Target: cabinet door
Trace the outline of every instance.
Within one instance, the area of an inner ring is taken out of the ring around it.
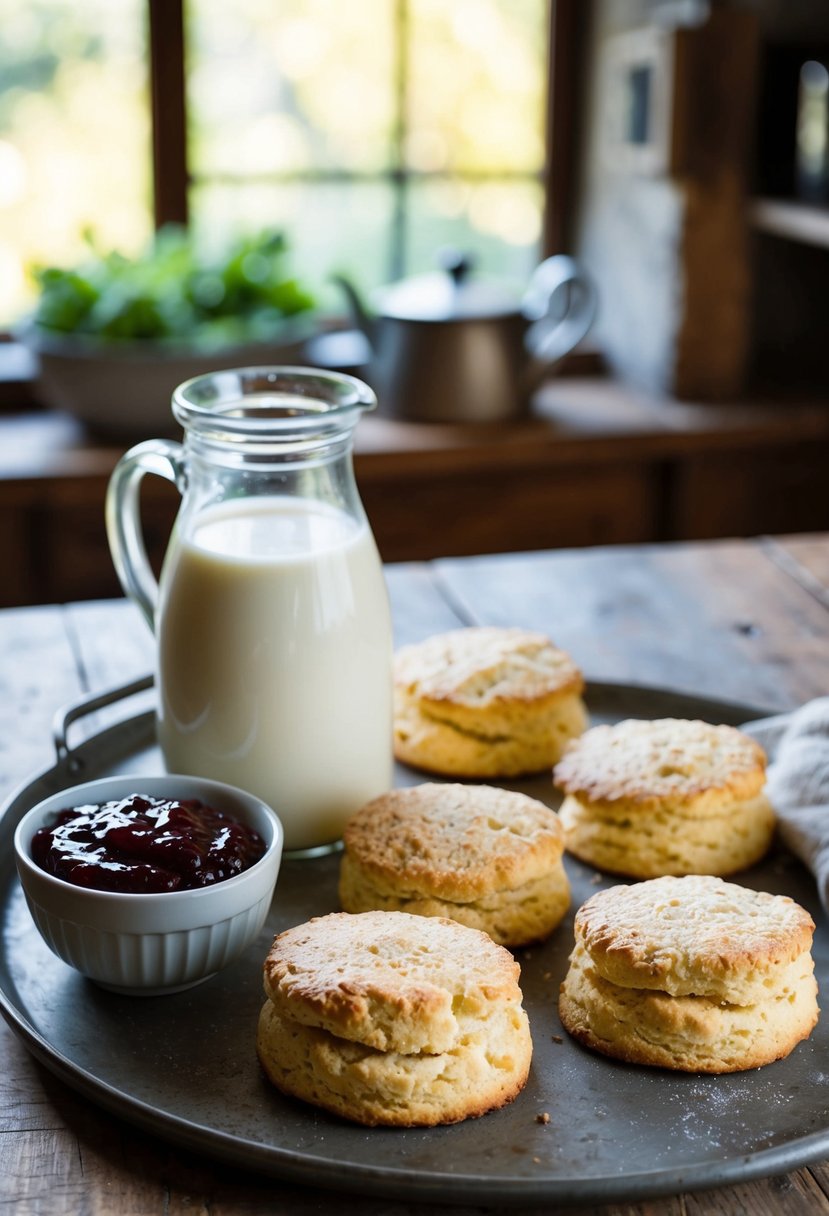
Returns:
[[[35,597],[27,602],[52,602],[115,597],[122,595],[108,546],[104,516],[106,482],[100,479],[65,481],[54,485],[31,516],[32,547],[37,555],[35,566]],[[142,490],[141,510],[145,542],[151,563],[158,574],[180,499],[173,488],[160,480],[148,478]]]
[[[685,459],[675,468],[669,511],[669,529],[675,539],[697,539],[820,530],[829,527],[829,497],[826,492],[826,470],[829,465],[829,443],[819,442],[743,452],[718,452]]]
[[[456,469],[449,474],[392,479],[368,479],[360,483],[360,492],[385,561],[425,560],[433,557],[655,540],[657,531],[659,478],[654,466],[584,465],[578,467],[555,465],[541,468],[463,471]]]

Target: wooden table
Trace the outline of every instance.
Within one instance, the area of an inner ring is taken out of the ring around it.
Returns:
[[[387,568],[399,643],[465,623],[518,624],[544,630],[573,654],[589,678],[661,685],[780,709],[829,691],[829,534],[808,537],[615,548],[460,559]],[[0,1041],[0,1206],[16,1216],[89,1213],[244,1216],[272,1213],[301,1216],[336,1210],[350,1216],[407,1216],[427,1211],[439,1216],[459,1209],[332,1195],[254,1177],[156,1141],[83,1100],[34,1062],[4,1023]],[[4,794],[34,771],[51,764],[50,723],[55,708],[87,691],[115,685],[150,668],[152,642],[132,606],[115,601],[5,610],[0,615],[0,785]],[[609,1216],[794,1213],[829,1212],[829,1163],[724,1190],[599,1209]]]

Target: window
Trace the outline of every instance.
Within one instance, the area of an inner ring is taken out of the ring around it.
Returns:
[[[144,0],[0,0],[0,327],[10,324],[31,299],[31,286],[25,275],[32,262],[70,262],[83,255],[85,228],[92,232],[103,247],[133,252],[152,232],[152,194]]]
[[[334,271],[345,271],[364,288],[433,266],[440,246],[456,245],[473,254],[481,268],[523,281],[550,238],[550,208],[545,209],[547,119],[551,0],[313,0],[141,0],[0,0],[4,34],[0,67],[0,323],[9,323],[31,299],[24,273],[33,262],[69,263],[82,253],[84,229],[103,247],[133,252],[147,239],[154,220],[188,222],[205,242],[222,240],[233,230],[283,226],[291,242],[295,271],[320,291]],[[551,5],[557,38],[572,1]]]

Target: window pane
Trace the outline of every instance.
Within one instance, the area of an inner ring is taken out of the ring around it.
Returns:
[[[331,273],[346,272],[363,290],[387,281],[392,210],[392,191],[386,183],[308,184],[288,184],[206,185],[195,188],[191,196],[192,221],[198,235],[204,239],[234,231],[255,231],[269,226],[284,229],[291,249],[290,263],[293,274],[316,295],[321,305],[343,311],[343,297],[331,283]]]
[[[297,274],[311,278],[318,293],[335,270],[346,269],[364,289],[433,266],[440,246],[450,242],[474,253],[483,269],[524,279],[537,258],[543,200],[538,182],[544,159],[545,80],[549,0],[360,0],[355,5],[332,0],[247,0],[189,0],[188,83],[192,217],[199,231],[221,238],[240,227],[283,224],[294,249]]]
[[[188,10],[188,79],[190,170],[197,176],[228,174],[253,176],[312,168],[346,168],[353,171],[375,170],[388,165],[394,108],[393,0],[359,0],[358,4],[332,0],[249,0],[191,0]]]
[[[103,248],[117,248],[128,253],[138,248],[151,232],[150,157],[144,0],[0,0],[0,311],[0,325],[10,323],[32,303],[32,286],[26,271],[34,262],[68,264],[84,255],[83,230],[88,227]]]
[[[518,285],[525,285],[539,258],[543,196],[543,190],[538,183],[521,181],[472,183],[453,180],[416,183],[410,189],[406,255],[407,265],[421,270],[436,267],[438,251],[450,245],[471,256],[477,270],[515,280]]]
[[[548,4],[545,0],[410,0],[410,62],[407,165],[414,170],[539,171],[544,161],[544,115]]]

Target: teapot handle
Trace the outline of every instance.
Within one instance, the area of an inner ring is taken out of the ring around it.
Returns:
[[[570,256],[556,255],[547,259],[536,268],[522,302],[522,312],[530,323],[524,339],[526,349],[545,369],[572,351],[588,332],[595,318],[597,307],[597,293],[593,281],[584,269]]]
[[[166,440],[150,440],[134,446],[120,459],[113,472],[108,485],[105,510],[107,534],[114,565],[125,594],[137,604],[152,631],[158,597],[158,585],[148,559],[140,522],[139,486],[145,474],[154,473],[174,483],[181,494],[185,492],[187,481],[182,445]]]

